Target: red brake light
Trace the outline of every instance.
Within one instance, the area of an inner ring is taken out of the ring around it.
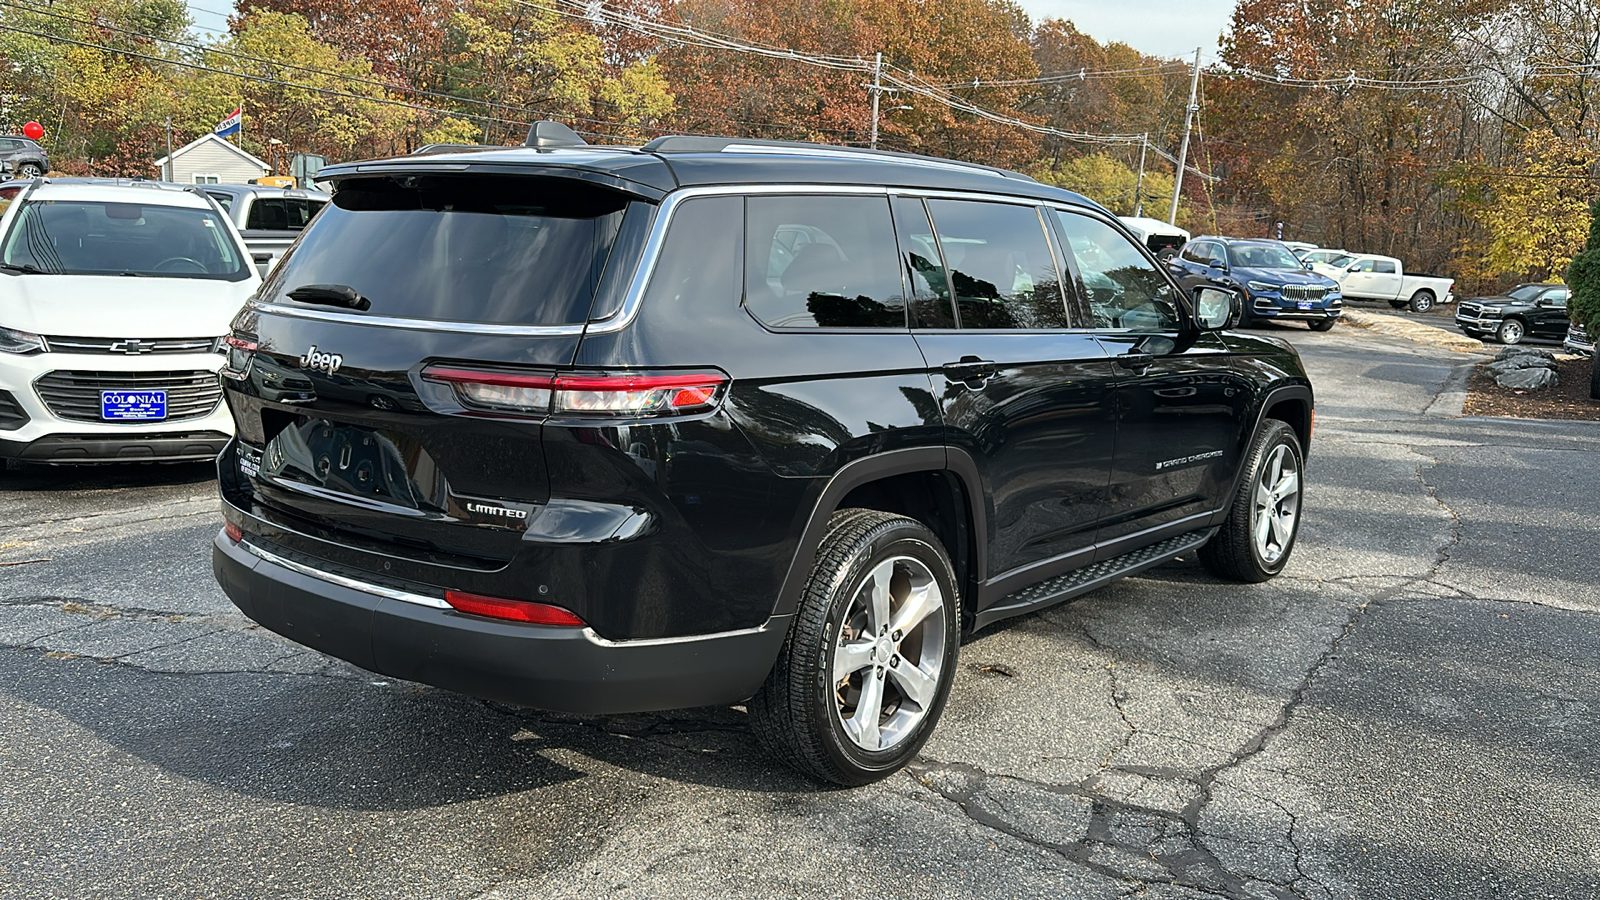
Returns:
[[[258,345],[256,341],[244,339],[230,334],[224,337],[224,342],[229,346],[236,349],[248,352],[253,352],[258,349]]]
[[[423,379],[451,385],[459,402],[470,408],[537,414],[570,414],[588,417],[643,417],[681,415],[713,409],[728,378],[720,373],[690,373],[655,375],[615,374],[558,375],[437,365],[428,367],[421,372]]]
[[[571,627],[584,627],[584,621],[569,611],[556,606],[534,602],[491,597],[453,590],[447,590],[445,596],[446,602],[458,611],[493,618],[541,625]]]

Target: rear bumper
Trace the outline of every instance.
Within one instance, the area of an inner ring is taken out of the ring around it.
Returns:
[[[118,436],[103,434],[48,434],[30,441],[17,441],[0,438],[0,457],[47,464],[86,464],[132,462],[178,462],[214,460],[230,440],[228,435],[214,431],[133,434]]]
[[[617,714],[737,703],[756,693],[770,671],[785,637],[790,617],[774,617],[759,628],[689,637],[611,642],[587,628],[560,628],[499,621],[424,604],[428,598],[396,599],[397,592],[375,586],[365,590],[338,576],[320,575],[219,534],[213,546],[213,569],[218,582],[235,605],[252,620],[289,639],[377,673],[501,702],[580,714]]]

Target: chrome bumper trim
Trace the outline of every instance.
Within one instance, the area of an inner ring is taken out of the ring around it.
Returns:
[[[343,587],[386,598],[437,609],[454,609],[444,599],[422,595],[369,583],[316,569],[282,557],[252,545],[247,540],[239,542],[241,547],[251,554],[263,560],[288,569],[297,573]]]

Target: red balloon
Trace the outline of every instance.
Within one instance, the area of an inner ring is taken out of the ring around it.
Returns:
[[[30,121],[23,126],[23,134],[28,138],[36,141],[40,139],[44,136],[45,131],[42,125],[36,121]]]

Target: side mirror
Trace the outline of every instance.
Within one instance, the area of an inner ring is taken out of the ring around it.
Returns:
[[[1233,320],[1239,300],[1238,296],[1234,291],[1208,286],[1203,286],[1196,289],[1194,294],[1195,300],[1196,319],[1201,331],[1213,331],[1223,329]]]
[[[1227,265],[1222,259],[1213,259],[1208,262],[1208,267],[1221,269],[1225,271],[1227,270]]]
[[[1314,266],[1313,262],[1309,261],[1303,261],[1302,265],[1304,269],[1309,270],[1314,270]]]

